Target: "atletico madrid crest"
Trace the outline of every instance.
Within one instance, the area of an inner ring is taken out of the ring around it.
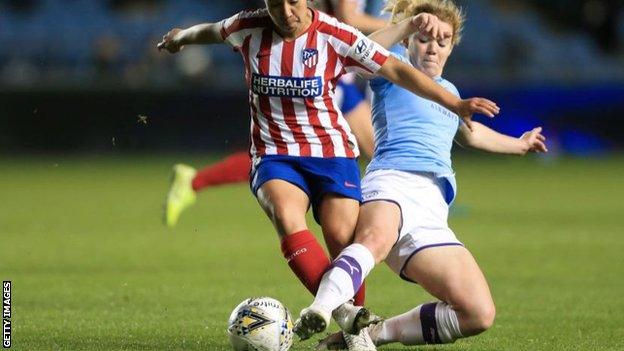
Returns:
[[[318,49],[313,49],[307,48],[302,51],[302,60],[305,66],[309,68],[314,68],[318,62]]]

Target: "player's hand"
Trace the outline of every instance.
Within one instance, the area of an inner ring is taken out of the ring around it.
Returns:
[[[472,114],[482,114],[492,118],[500,112],[500,108],[493,102],[487,99],[483,98],[472,98],[468,99],[460,100],[455,112],[457,113],[471,131],[473,130],[472,125]]]
[[[438,17],[432,14],[426,13],[421,13],[411,18],[412,19],[411,23],[416,33],[426,36],[435,40],[440,40],[452,37],[452,33],[447,30],[443,29],[441,24],[442,22]]]
[[[526,144],[527,152],[544,153],[549,152],[545,144],[546,139],[544,135],[541,134],[542,130],[542,127],[538,127],[524,133],[519,139],[523,141]]]
[[[161,42],[157,44],[158,51],[165,50],[171,53],[176,53],[185,47],[181,44],[180,35],[177,35],[183,30],[179,28],[175,28],[171,30],[164,36]]]

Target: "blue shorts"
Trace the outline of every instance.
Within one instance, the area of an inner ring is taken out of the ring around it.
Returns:
[[[317,214],[317,208],[325,194],[334,193],[361,202],[361,191],[359,167],[356,159],[338,157],[334,158],[304,157],[275,155],[262,156],[256,165],[252,166],[251,177],[251,190],[257,196],[258,189],[265,183],[270,180],[278,179],[286,181],[298,187],[306,193],[312,205],[315,220],[320,223]]]
[[[365,97],[356,84],[352,83],[348,83],[341,80],[339,80],[337,86],[337,90],[336,94],[339,98],[338,104],[341,111],[344,115],[349,113],[363,101],[365,100]]]

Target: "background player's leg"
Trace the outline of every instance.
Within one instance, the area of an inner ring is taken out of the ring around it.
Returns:
[[[233,154],[218,162],[210,165],[198,171],[194,178],[193,177],[192,186],[194,191],[198,191],[211,186],[244,182],[248,182],[251,165],[251,160],[247,151],[242,151]]]
[[[282,180],[270,180],[262,185],[257,192],[258,201],[265,212],[272,222],[280,238],[282,251],[291,269],[309,291],[315,294],[323,274],[330,263],[325,252],[312,233],[308,230],[305,217],[309,204],[309,200],[307,194],[297,186]]]
[[[401,315],[388,319],[381,324],[371,328],[371,334],[377,345],[400,341],[403,345],[412,345],[428,343],[445,343],[452,342],[459,337],[475,335],[487,330],[493,323],[495,315],[495,309],[488,285],[481,271],[473,257],[467,249],[461,246],[443,246],[425,249],[412,257],[403,272],[409,279],[417,282],[430,293],[442,301],[422,305]]]
[[[223,184],[244,182],[248,182],[251,165],[251,161],[247,152],[239,152],[229,156],[226,158],[199,171],[187,165],[179,164],[174,166],[172,179],[164,207],[164,219],[165,223],[168,227],[172,227],[176,225],[181,214],[189,207],[195,203],[196,197],[196,192],[208,187]]]
[[[190,166],[182,164],[176,164],[173,168],[169,189],[167,193],[164,209],[164,223],[170,228],[174,227],[177,223],[183,211],[194,204],[196,200],[196,194],[192,187],[192,181],[196,174],[196,170]]]
[[[359,211],[359,202],[355,200],[333,193],[329,193],[324,196],[318,208],[318,215],[321,225],[325,241],[332,259],[336,257],[347,246],[352,243]],[[363,306],[365,299],[365,285],[363,284],[354,296],[354,304],[358,306]]]
[[[351,110],[344,115],[353,133],[356,137],[359,148],[363,155],[370,159],[371,159],[374,151],[374,135],[371,117],[371,107],[367,100],[362,100]]]

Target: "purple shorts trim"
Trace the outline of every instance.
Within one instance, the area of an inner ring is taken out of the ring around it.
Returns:
[[[362,205],[372,202],[377,202],[381,201],[388,202],[396,204],[399,208],[400,212],[400,221],[398,230],[397,234],[397,238],[394,243],[393,246],[399,241],[402,228],[403,224],[403,213],[401,205],[396,201],[388,199],[384,199],[380,198],[378,199],[374,199],[362,202]]]

